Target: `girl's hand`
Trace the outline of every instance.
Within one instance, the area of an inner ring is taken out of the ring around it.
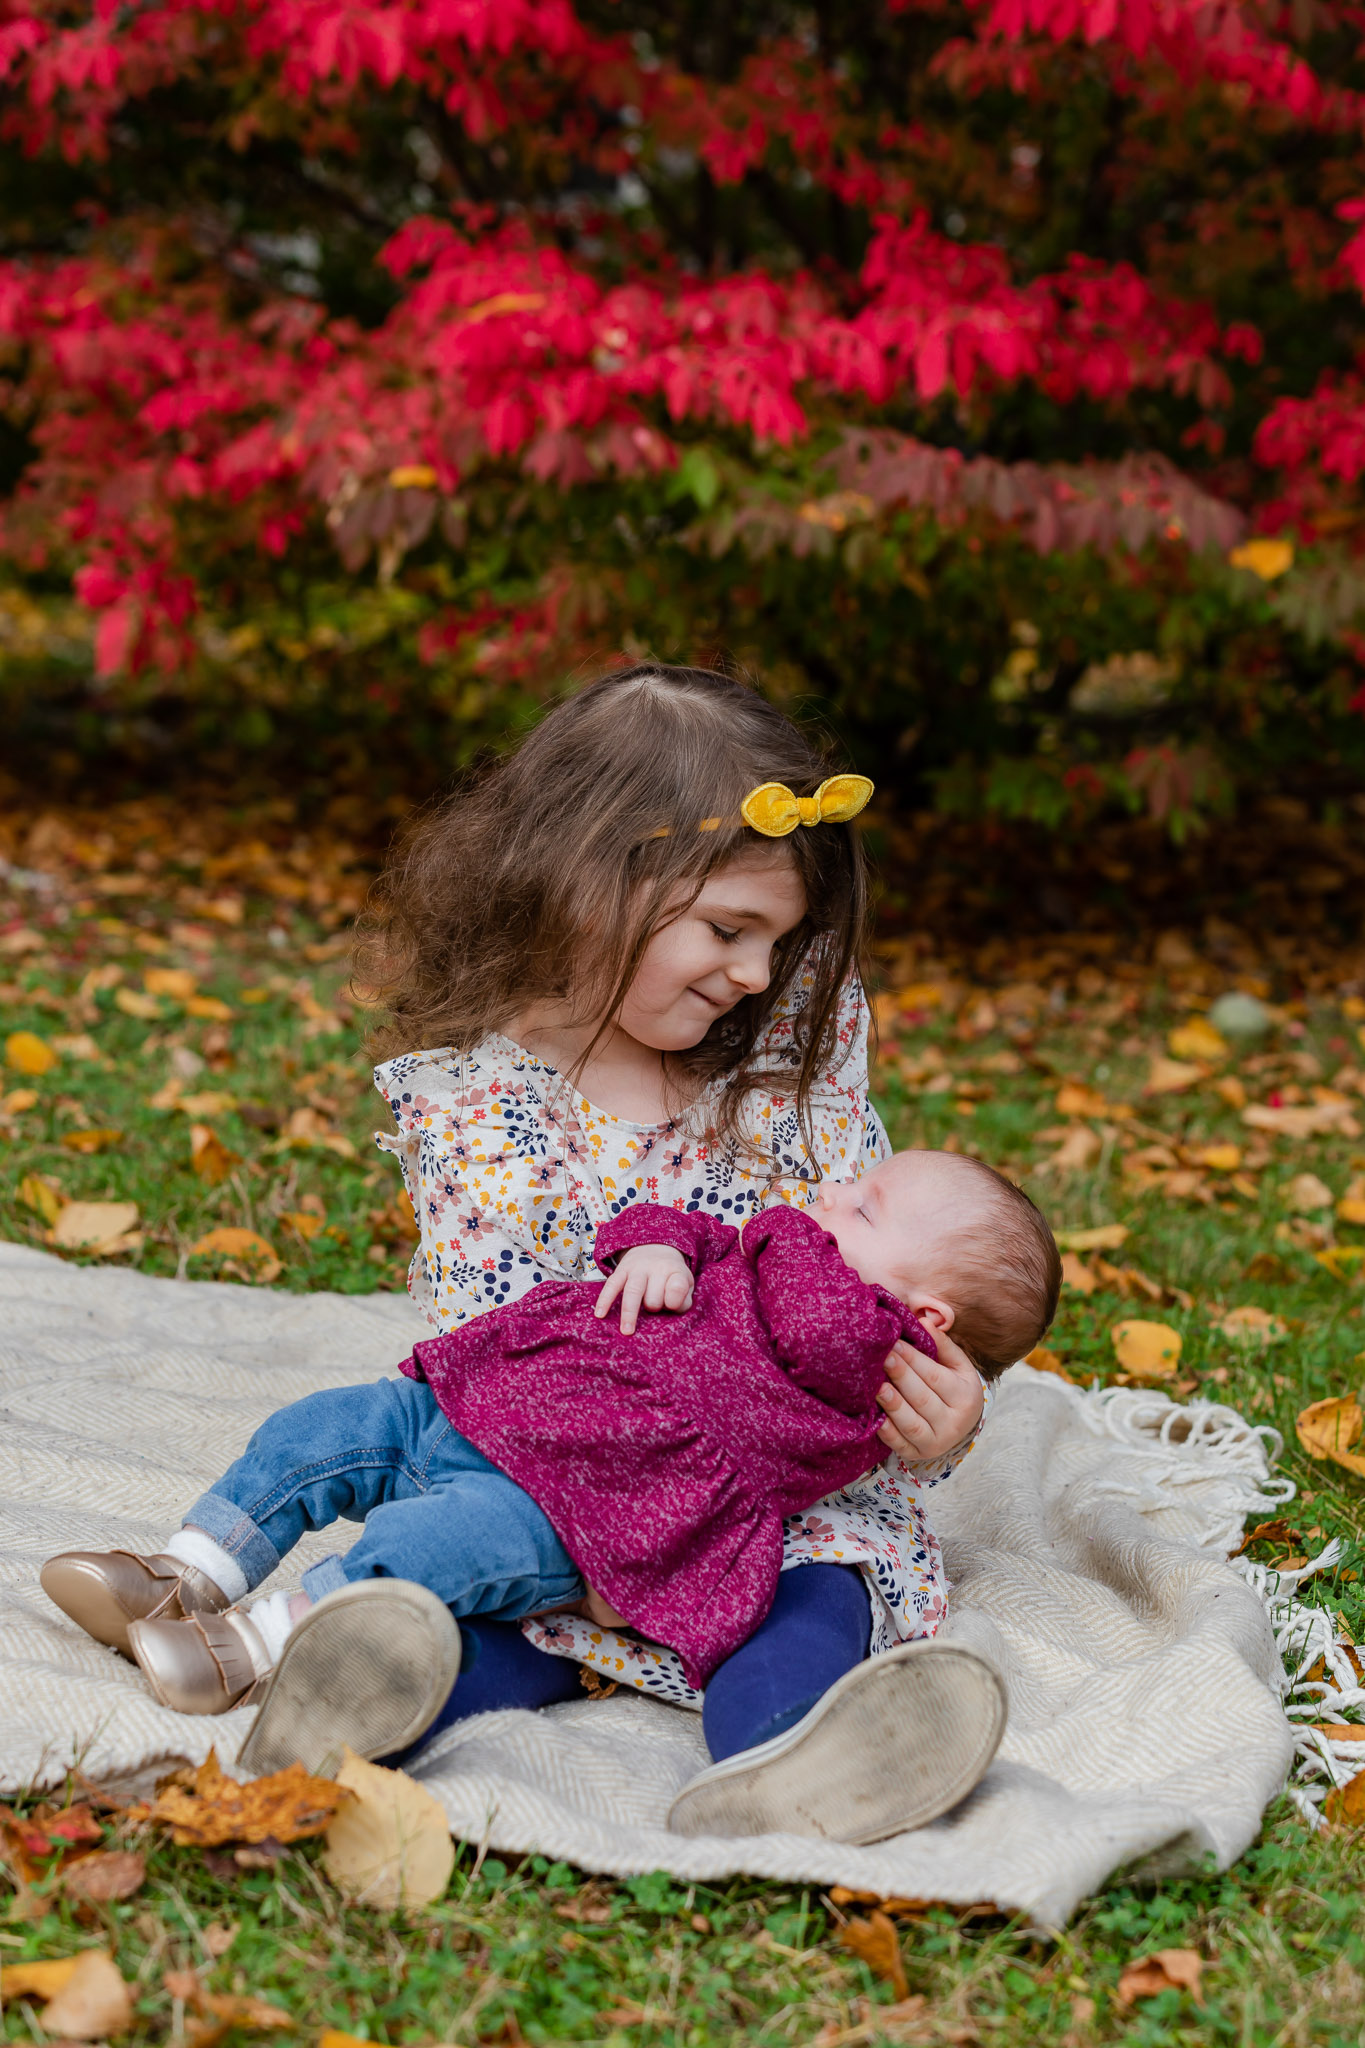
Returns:
[[[974,1364],[946,1333],[936,1328],[933,1333],[939,1356],[935,1362],[902,1340],[892,1349],[886,1364],[887,1379],[877,1397],[887,1416],[878,1433],[881,1441],[908,1461],[920,1463],[946,1455],[968,1437],[979,1422],[984,1406],[984,1388]]]
[[[621,1256],[598,1297],[594,1312],[599,1319],[605,1317],[618,1296],[621,1301],[620,1328],[623,1335],[635,1332],[640,1310],[681,1312],[691,1307],[694,1290],[693,1274],[679,1251],[668,1245],[633,1246]]]

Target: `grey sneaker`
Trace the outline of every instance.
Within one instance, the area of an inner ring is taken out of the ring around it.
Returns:
[[[461,1637],[456,1619],[436,1595],[417,1583],[378,1577],[346,1585],[317,1602],[293,1629],[263,1693],[259,1712],[237,1758],[238,1764],[256,1776],[268,1775],[300,1760],[312,1775],[332,1776],[339,1767],[345,1745],[366,1760],[394,1754],[417,1740],[434,1721],[456,1681],[461,1662]]]
[[[799,1834],[855,1844],[870,1843],[928,1823],[957,1805],[983,1778],[1003,1735],[1007,1710],[1005,1683],[994,1667],[976,1653],[953,1643],[932,1641],[905,1644],[865,1661],[838,1681],[798,1723],[769,1741],[704,1769],[674,1800],[666,1824],[675,1834],[731,1838],[771,1833]]]

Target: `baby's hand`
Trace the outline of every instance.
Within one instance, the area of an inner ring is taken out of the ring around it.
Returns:
[[[679,1251],[668,1245],[642,1245],[629,1248],[620,1258],[596,1302],[594,1314],[599,1318],[605,1317],[614,1301],[621,1298],[620,1328],[623,1335],[635,1332],[640,1309],[686,1311],[692,1304],[694,1289],[693,1274]]]
[[[914,1464],[942,1457],[962,1443],[977,1426],[984,1406],[982,1379],[969,1358],[944,1331],[933,1330],[939,1357],[935,1362],[903,1341],[894,1346],[886,1365],[887,1378],[877,1397],[887,1416],[878,1433],[883,1443]]]

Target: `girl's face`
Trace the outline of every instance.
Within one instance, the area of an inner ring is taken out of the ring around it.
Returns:
[[[694,900],[654,932],[620,1010],[617,1025],[640,1044],[663,1052],[684,1050],[699,1043],[716,1020],[747,996],[761,992],[770,983],[772,950],[806,915],[805,891],[784,849],[741,856],[709,879]]]

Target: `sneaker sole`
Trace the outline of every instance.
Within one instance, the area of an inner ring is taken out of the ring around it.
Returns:
[[[973,1652],[948,1643],[907,1644],[865,1662],[841,1679],[795,1727],[757,1747],[711,1766],[681,1791],[670,1809],[667,1825],[673,1833],[727,1838],[775,1833],[821,1837],[851,1844],[867,1844],[926,1824],[952,1809],[981,1781],[999,1745],[1006,1723],[1007,1695],[1000,1673]]]
[[[400,1751],[419,1738],[439,1713],[458,1677],[461,1658],[460,1628],[447,1607],[427,1588],[402,1580],[377,1579],[354,1583],[329,1595],[312,1608],[289,1635],[279,1663],[267,1683],[259,1711],[237,1757],[238,1765],[261,1777],[300,1761],[311,1775],[330,1777],[339,1769],[345,1746],[366,1760]]]

